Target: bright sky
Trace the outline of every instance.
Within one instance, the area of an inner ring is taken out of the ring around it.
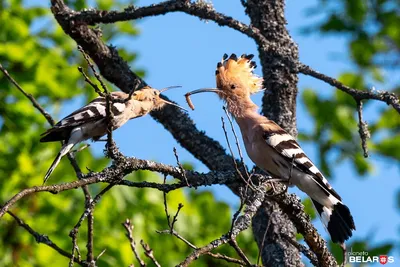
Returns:
[[[113,45],[126,47],[132,51],[137,52],[139,56],[133,69],[140,68],[146,71],[146,81],[154,87],[159,88],[174,85],[182,85],[182,89],[174,89],[166,93],[169,98],[186,107],[183,94],[188,91],[199,88],[215,86],[214,70],[216,64],[224,53],[230,54],[257,53],[256,45],[251,39],[231,29],[218,26],[212,22],[201,21],[185,14],[176,13],[142,20],[137,23],[141,33],[136,38],[114,40]],[[398,240],[400,216],[396,206],[396,194],[400,187],[399,166],[395,166],[376,155],[372,154],[369,160],[375,167],[374,173],[366,177],[359,178],[348,162],[332,167],[334,174],[332,185],[350,208],[354,217],[357,229],[352,241],[368,238],[375,244],[382,244],[388,240]],[[317,17],[310,17],[305,14],[305,9],[314,5],[316,1],[300,1],[288,0],[286,14],[290,33],[299,46],[300,58],[302,62],[325,74],[336,77],[343,71],[355,69],[350,63],[348,57],[345,37],[309,35],[303,35],[300,31],[301,27],[315,22]],[[181,161],[193,163],[197,171],[208,172],[207,168],[177,144],[168,131],[154,121],[151,117],[147,116],[130,122],[116,131],[114,138],[124,154],[146,159],[150,159],[169,164],[176,164],[172,149],[177,148]],[[205,131],[211,137],[219,141],[226,147],[226,143],[221,126],[222,102],[213,94],[195,95],[192,99],[196,107],[196,111],[190,111],[190,116],[196,123],[198,128]],[[247,24],[248,20],[239,1],[213,0],[214,8]],[[299,88],[301,93],[306,88],[311,88],[328,97],[335,89],[315,79],[300,75]],[[215,193],[217,198],[228,202],[235,208],[240,200],[226,188],[219,185],[211,188]],[[304,131],[313,126],[312,122],[303,105],[299,100],[297,116],[299,130]],[[303,148],[311,159],[318,165],[319,161],[316,152],[316,146],[303,144]],[[364,116],[367,121],[375,117],[375,110],[385,107],[381,102],[368,107]],[[328,237],[321,224],[317,219],[315,223],[322,236]],[[94,150],[102,154],[103,144],[93,144]],[[159,2],[142,0],[136,4],[140,6]],[[396,261],[400,263],[399,250],[390,254],[396,256]],[[76,105],[66,107],[65,113],[69,113]],[[261,94],[254,97],[256,103],[260,104]],[[246,161],[250,167],[251,162],[246,156]],[[298,190],[290,189],[304,197]],[[261,73],[260,66],[255,72]]]

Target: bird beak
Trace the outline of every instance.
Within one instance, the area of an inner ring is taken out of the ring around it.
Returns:
[[[217,88],[202,88],[200,89],[199,89],[186,93],[185,96],[189,96],[195,94],[206,92],[213,92],[219,94],[224,92]]]
[[[160,90],[160,94],[170,89],[176,88],[180,88],[183,86],[171,86],[161,89]]]
[[[172,102],[162,99],[161,99],[163,103],[171,105],[179,108],[187,112],[188,112],[188,110]]]
[[[206,92],[213,92],[219,95],[220,97],[220,94],[226,94],[223,91],[217,88],[201,88],[203,89],[199,89],[186,93],[185,96],[186,100],[189,106],[193,111],[195,108],[190,98],[190,95]]]

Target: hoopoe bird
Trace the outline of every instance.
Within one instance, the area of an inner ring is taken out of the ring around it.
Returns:
[[[75,111],[64,118],[51,128],[42,134],[39,142],[45,142],[64,141],[63,146],[45,175],[44,179],[44,183],[46,182],[60,161],[62,157],[66,155],[76,144],[89,139],[98,140],[107,133],[109,127],[106,112],[106,108],[107,102],[105,97],[99,96],[83,107]],[[110,93],[111,97],[111,109],[113,117],[110,125],[112,130],[117,129],[127,122],[128,120],[143,116],[152,111],[161,108],[166,104],[173,105],[183,109],[183,108],[160,97],[161,93],[173,87],[169,87],[159,90],[147,86],[134,92],[129,99],[129,94],[119,91]]]
[[[356,230],[353,218],[348,207],[342,203],[341,198],[318,169],[306,155],[294,138],[273,121],[257,112],[258,106],[252,102],[250,95],[260,91],[264,80],[253,73],[256,64],[252,61],[253,55],[243,55],[238,59],[234,53],[229,57],[225,54],[221,62],[217,63],[216,74],[216,82],[217,88],[206,88],[193,91],[186,94],[187,101],[190,95],[205,92],[215,92],[227,105],[227,109],[239,125],[247,154],[256,165],[273,176],[286,180],[291,185],[295,185],[310,197],[325,227],[329,233],[333,242],[342,244],[352,236],[352,230]],[[188,101],[189,106],[193,109],[193,105]]]

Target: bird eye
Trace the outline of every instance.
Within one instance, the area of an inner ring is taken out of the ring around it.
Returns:
[[[235,89],[236,87],[233,83],[231,86],[231,89]]]

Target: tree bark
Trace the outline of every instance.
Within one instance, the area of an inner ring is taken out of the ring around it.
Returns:
[[[261,34],[269,41],[276,44],[272,47],[266,47],[259,43],[258,48],[263,74],[265,92],[262,101],[262,113],[269,118],[273,120],[292,135],[297,137],[296,116],[296,98],[298,90],[297,85],[298,79],[296,74],[291,72],[294,62],[298,62],[298,50],[296,45],[289,34],[286,28],[287,23],[284,14],[284,10],[285,4],[283,0],[248,0],[246,4],[246,12],[250,17],[252,25],[260,30]],[[296,229],[293,224],[286,215],[282,212],[277,203],[265,201],[253,219],[253,232],[258,245],[262,249],[261,254],[263,260],[263,264],[267,266],[303,266],[298,250],[288,242],[288,240],[279,238],[279,233],[284,233],[291,238],[295,238]]]

